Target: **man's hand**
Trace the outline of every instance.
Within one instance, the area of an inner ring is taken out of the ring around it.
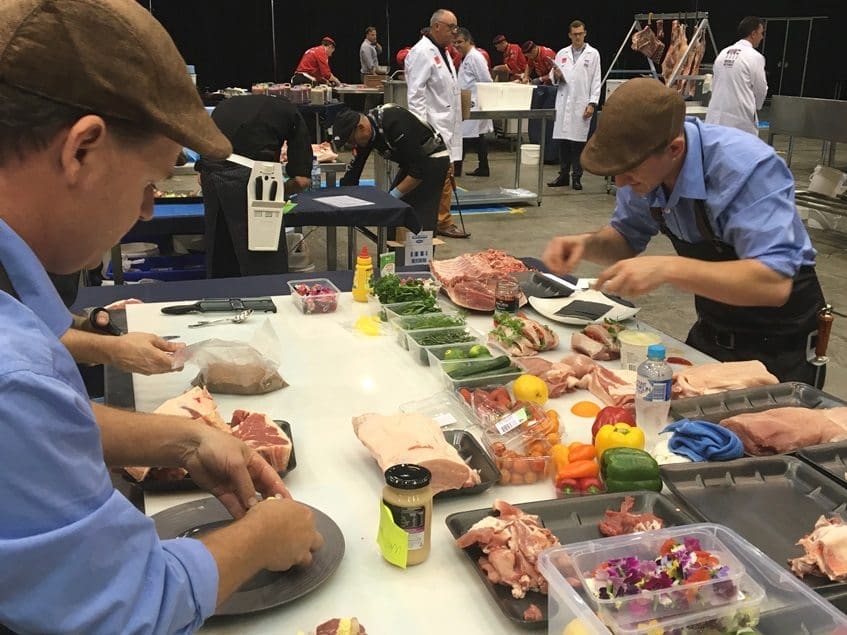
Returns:
[[[583,118],[586,119],[590,119],[593,115],[595,111],[595,108],[593,104],[588,104],[585,109],[583,114]]]
[[[187,470],[198,485],[215,495],[235,518],[240,518],[257,503],[257,491],[265,497],[273,497],[278,494],[285,498],[290,498],[290,494],[278,474],[257,452],[238,439],[224,432],[208,427],[200,428],[196,443],[189,446],[181,462],[181,467]],[[199,429],[202,424],[195,422]]]
[[[589,235],[584,233],[584,235],[559,236],[552,239],[546,247],[542,259],[544,263],[553,274],[562,275],[570,273],[582,259],[584,254],[586,241]]]
[[[285,571],[294,566],[308,566],[312,561],[312,553],[323,545],[323,537],[315,528],[314,514],[308,507],[289,499],[282,499],[270,497],[264,500],[249,511],[247,519],[252,521],[253,517],[261,517],[258,522],[264,527],[270,527],[274,530],[264,532],[265,544],[261,549],[267,557],[265,568],[274,571]]]
[[[621,296],[637,297],[645,294],[668,282],[667,275],[674,266],[675,256],[642,256],[623,260],[612,265],[602,272],[595,283],[595,289]]]
[[[170,372],[177,369],[173,369],[173,352],[185,347],[185,343],[178,343],[167,341],[154,334],[139,332],[131,332],[119,337],[103,336],[108,338],[109,357],[108,363],[122,370],[147,375]]]
[[[564,78],[561,70],[558,66],[554,66],[553,70],[554,76],[555,77],[557,81],[564,81]]]

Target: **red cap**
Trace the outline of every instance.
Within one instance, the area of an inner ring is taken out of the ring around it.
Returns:
[[[494,37],[492,41],[493,44],[498,44],[498,43],[506,40],[505,36],[501,34],[499,34]]]
[[[329,43],[333,45],[333,46],[337,46],[335,41],[332,37],[328,36],[324,36],[321,41],[323,45],[323,43]]]
[[[359,254],[360,259],[361,258],[370,258],[369,253],[366,245],[363,245],[363,246]]]

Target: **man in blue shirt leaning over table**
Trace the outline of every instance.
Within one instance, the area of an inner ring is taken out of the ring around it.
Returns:
[[[666,283],[694,294],[698,319],[689,332],[687,343],[722,361],[758,359],[782,381],[802,381],[814,385],[816,367],[811,365],[818,311],[824,306],[824,298],[814,269],[816,253],[795,208],[793,175],[771,147],[752,136],[736,129],[705,124],[693,118],[685,118],[685,103],[679,94],[654,79],[640,78],[625,82],[607,102],[597,131],[581,155],[586,170],[599,175],[614,176],[618,187],[615,211],[609,224],[595,233],[555,237],[545,249],[545,261],[557,274],[571,271],[582,258],[608,267],[597,279],[597,288],[619,295],[640,296]],[[638,256],[658,232],[668,235],[678,256]]]
[[[227,157],[231,147],[205,112],[174,43],[152,16],[133,0],[5,0],[0,7],[0,289],[0,493],[0,625],[19,633],[191,633],[240,585],[261,569],[284,570],[296,564],[308,564],[321,541],[309,509],[288,498],[273,498],[287,490],[267,463],[235,438],[187,419],[123,412],[90,403],[73,360],[59,340],[72,321],[45,272],[72,273],[113,244],[139,219],[152,216],[153,182],[167,176],[183,143],[213,157]],[[214,492],[239,520],[199,539],[159,540],[152,522],[112,488],[107,466],[154,465],[186,467],[194,479]],[[270,498],[257,504],[256,489]]]

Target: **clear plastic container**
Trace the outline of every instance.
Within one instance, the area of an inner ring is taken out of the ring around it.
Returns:
[[[445,386],[453,392],[463,389],[472,389],[483,386],[498,385],[504,385],[513,381],[523,373],[523,370],[512,364],[511,368],[506,368],[493,374],[485,374],[474,377],[453,378],[442,372],[442,378]]]
[[[400,316],[391,318],[390,323],[396,331],[398,344],[407,349],[408,348],[407,337],[408,332],[424,330],[435,328],[441,328],[457,326],[464,326],[466,322],[465,318],[456,312],[443,312],[439,313],[431,313],[420,315]],[[432,324],[436,320],[440,326],[425,326],[428,324]]]
[[[301,312],[305,314],[332,313],[337,309],[340,291],[329,279],[323,278],[314,278],[310,279],[292,280],[287,282],[294,303]],[[313,289],[314,287],[319,286],[330,290],[330,292],[317,295],[307,295],[299,293],[297,289],[304,286]]]
[[[417,303],[413,302],[404,302],[402,303],[387,304],[381,305],[380,316],[383,321],[390,323],[392,319],[405,316],[403,309]],[[441,307],[437,302],[435,305],[435,310],[428,313],[427,314],[430,314],[443,312]],[[425,315],[425,314],[415,314],[413,315]]]
[[[580,550],[572,548],[569,552],[574,561],[576,572],[582,586],[586,589],[588,602],[595,607],[602,620],[608,624],[620,627],[631,628],[647,615],[655,619],[662,619],[693,612],[701,612],[736,601],[738,583],[746,569],[720,540],[708,532],[689,530],[683,527],[671,535],[646,532],[641,534],[639,542],[616,545],[593,545]],[[593,573],[602,563],[614,559],[636,557],[642,560],[653,560],[659,557],[662,545],[670,538],[677,540],[692,539],[699,541],[701,549],[718,558],[720,566],[728,568],[726,576],[688,584],[607,599],[600,599],[596,592],[596,584]]]
[[[436,329],[430,329],[408,332],[407,337],[408,349],[417,362],[425,366],[429,366],[428,350],[429,346],[437,346],[449,343],[479,343],[479,334],[466,326],[461,327],[452,327]]]
[[[607,634],[611,632],[598,617],[586,597],[584,588],[571,585],[579,579],[572,555],[577,552],[606,551],[612,547],[638,545],[646,536],[660,540],[683,537],[694,532],[709,534],[722,543],[746,569],[740,585],[751,621],[758,615],[758,631],[765,634],[800,633],[829,635],[847,626],[847,617],[792,574],[782,565],[776,563],[732,530],[718,524],[702,523],[659,530],[653,532],[592,540],[549,549],[540,555],[537,566],[549,583],[548,606],[549,624],[548,633],[558,635],[574,633]],[[710,623],[712,619],[727,618],[729,613],[738,615],[745,604],[725,604],[708,612],[668,618],[644,628],[635,627],[615,629],[615,633],[661,635],[721,632],[720,626]],[[757,592],[748,579],[760,587],[766,600],[760,607],[756,605]],[[704,625],[707,621],[711,627],[693,628],[698,624]]]
[[[466,412],[459,402],[457,395],[444,391],[425,399],[405,403],[399,406],[399,412],[404,413],[420,413],[434,420],[444,429],[466,429],[471,427],[472,423]]]

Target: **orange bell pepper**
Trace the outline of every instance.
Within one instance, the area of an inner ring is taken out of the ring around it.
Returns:
[[[645,443],[645,439],[643,430],[625,423],[603,425],[598,431],[594,443],[596,450],[597,457],[601,458],[604,452],[609,449],[619,447],[623,447],[639,449],[644,449]]]
[[[571,462],[562,468],[557,468],[557,479],[577,479],[595,477],[599,474],[599,465],[593,460],[580,460]]]
[[[596,451],[594,446],[590,444],[586,444],[579,442],[573,442],[568,447],[570,461],[587,460],[592,460],[596,458]]]

